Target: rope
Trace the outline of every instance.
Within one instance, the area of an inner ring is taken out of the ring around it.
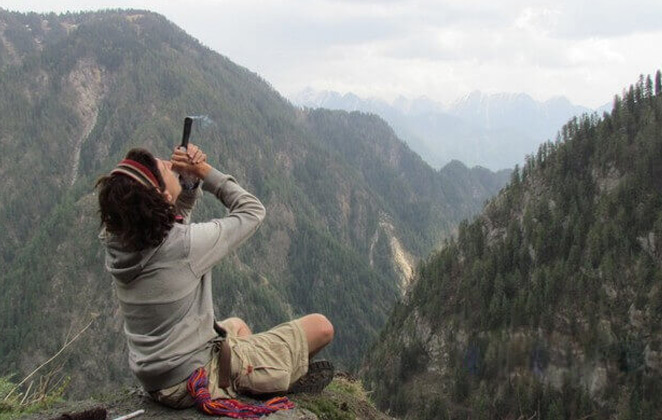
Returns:
[[[224,416],[234,418],[258,418],[262,416],[270,414],[276,411],[290,409],[294,408],[294,404],[285,397],[276,397],[269,400],[262,404],[249,404],[233,399],[229,399],[219,398],[212,401],[208,387],[208,380],[206,372],[203,368],[198,368],[189,378],[187,384],[188,391],[195,401],[195,403],[199,410],[209,415],[220,416]]]

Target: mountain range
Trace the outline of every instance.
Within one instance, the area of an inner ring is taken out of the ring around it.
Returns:
[[[562,127],[558,141],[544,143],[496,197],[490,200],[478,218],[464,222],[443,249],[430,255],[419,267],[413,288],[395,309],[374,348],[365,359],[363,375],[380,407],[404,419],[662,419],[662,174],[662,75],[659,70],[654,77],[643,77],[616,99],[611,113],[574,118]]]
[[[0,209],[0,379],[21,378],[59,353],[34,379],[33,384],[61,377],[73,397],[101,395],[131,383],[120,315],[109,275],[104,272],[94,183],[132,147],[144,146],[166,157],[179,140],[184,115],[199,115],[192,141],[204,149],[213,165],[232,175],[265,203],[268,219],[253,238],[214,269],[214,305],[218,317],[241,316],[257,331],[308,312],[325,312],[336,326],[337,338],[325,354],[342,369],[357,371],[380,408],[405,419],[656,419],[662,411],[662,182],[662,74],[640,79],[615,100],[610,113],[574,116],[513,171],[496,172],[451,161],[437,170],[427,163],[377,114],[293,106],[258,75],[211,51],[160,15],[139,10],[62,14],[22,14],[0,10]],[[399,101],[397,107],[420,116],[445,113],[457,129],[461,117],[497,125],[509,118],[506,105],[493,105],[476,93],[450,114],[431,101]],[[196,222],[225,213],[216,200],[204,198],[194,213]],[[519,118],[537,124],[535,115],[519,111]],[[530,102],[518,96],[503,99],[515,104]]]
[[[207,48],[160,15],[139,10],[54,14],[22,14],[0,10],[0,176],[0,289],[0,376],[22,377],[65,347],[66,351],[46,369],[68,378],[71,395],[84,396],[131,384],[121,320],[110,277],[104,270],[94,183],[99,176],[110,171],[131,147],[142,146],[166,158],[179,141],[184,115],[206,116],[193,129],[192,141],[203,148],[211,164],[234,177],[265,204],[268,218],[253,238],[214,269],[214,304],[217,317],[240,316],[256,331],[309,312],[324,312],[336,326],[336,337],[325,356],[333,358],[340,369],[355,369],[377,335],[396,301],[408,287],[418,260],[443,243],[461,220],[476,213],[510,179],[508,170],[497,173],[453,162],[437,171],[404,144],[380,117],[358,112],[301,109],[293,106],[258,75]],[[194,222],[225,214],[218,201],[205,197],[195,211]]]
[[[292,102],[303,107],[336,109],[374,113],[385,119],[408,145],[434,167],[441,167],[452,160],[458,160],[469,166],[481,166],[495,170],[522,165],[527,154],[534,154],[539,145],[550,139],[555,140],[559,130],[571,117],[593,112],[588,108],[571,104],[565,97],[556,97],[540,103],[526,94],[484,94],[476,90],[446,106],[423,96],[413,99],[399,97],[391,103],[378,99],[365,99],[351,93],[342,94],[330,91],[318,91],[308,88],[291,97]],[[610,105],[595,111],[602,114]]]

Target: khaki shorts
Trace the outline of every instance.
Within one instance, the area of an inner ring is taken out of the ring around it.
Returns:
[[[209,381],[208,387],[212,399],[221,398],[235,398],[237,393],[258,394],[283,392],[308,371],[308,344],[301,323],[297,320],[281,324],[268,331],[239,338],[227,320],[220,323],[228,332],[227,340],[231,350],[231,375],[232,383],[230,388],[219,388],[218,383],[218,357],[220,353],[216,345],[212,349],[212,358],[205,366]],[[186,387],[187,380],[168,388],[148,393],[151,397],[160,403],[173,408],[185,408],[193,406],[194,402]]]

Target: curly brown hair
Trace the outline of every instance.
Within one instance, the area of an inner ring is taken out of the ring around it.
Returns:
[[[158,190],[143,185],[133,179],[122,174],[115,173],[101,177],[95,185],[99,190],[99,211],[101,223],[110,234],[114,235],[127,250],[135,251],[157,246],[162,242],[175,222],[175,209]],[[126,158],[137,162],[148,168],[156,176],[160,190],[165,189],[165,184],[157,165],[157,160],[149,151],[139,148],[134,148],[127,153]]]

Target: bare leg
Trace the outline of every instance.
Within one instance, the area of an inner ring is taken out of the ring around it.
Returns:
[[[302,326],[308,342],[309,354],[310,358],[316,354],[332,341],[334,334],[334,328],[330,321],[323,315],[319,314],[309,314],[299,319]]]
[[[248,336],[252,334],[252,332],[248,325],[241,319],[237,317],[228,318],[218,323],[221,327],[227,330],[230,335],[234,335],[238,337],[243,337]]]

